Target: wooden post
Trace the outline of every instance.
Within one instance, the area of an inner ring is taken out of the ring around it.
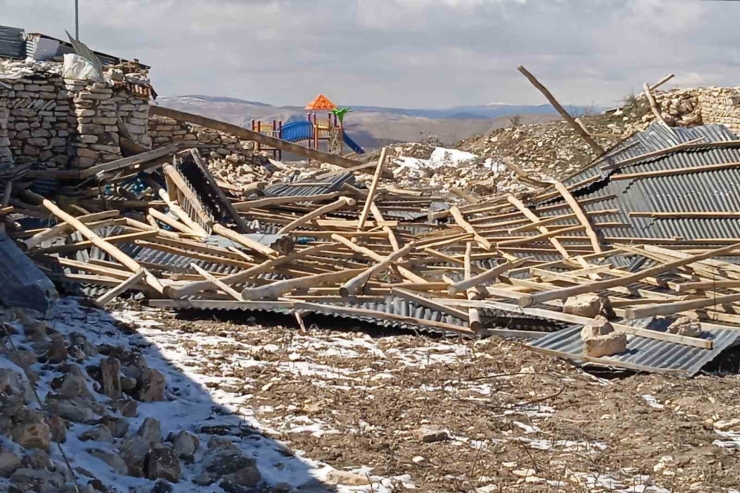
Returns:
[[[550,92],[529,72],[523,67],[523,66],[519,66],[518,69],[547,99],[550,103],[571,126],[584,140],[593,150],[597,156],[603,155],[605,151],[574,119],[558,102]]]
[[[473,307],[468,307],[468,321],[470,329],[477,333],[481,330],[482,326],[478,309]],[[464,262],[464,274],[465,280],[470,280],[472,276],[472,262],[471,258],[472,250],[472,243],[467,241]],[[468,300],[473,300],[477,298],[479,294],[478,290],[471,286],[466,289],[466,296]]]
[[[649,103],[651,109],[656,119],[662,123],[667,126],[667,124],[663,118],[659,108],[658,107],[656,102],[652,95],[651,91],[647,83],[643,83],[643,89]]]
[[[374,200],[375,193],[376,193],[388,150],[385,146],[381,151],[371,185],[362,212],[360,216],[357,230],[362,231],[370,211],[370,208]]]

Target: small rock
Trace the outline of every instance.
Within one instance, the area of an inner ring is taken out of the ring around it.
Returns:
[[[106,426],[110,431],[113,437],[119,438],[123,438],[128,432],[129,428],[129,424],[128,420],[121,418],[106,416],[100,420],[100,424]]]
[[[113,452],[97,449],[91,449],[87,451],[92,456],[102,460],[112,468],[118,474],[126,475],[128,471],[128,466],[122,457]]]
[[[425,443],[430,443],[444,441],[451,439],[449,432],[445,429],[441,427],[437,426],[428,425],[424,425],[415,432],[417,438],[421,441]]]
[[[100,366],[101,370],[103,386],[103,390],[106,395],[114,399],[119,399],[121,396],[121,391],[122,389],[120,377],[121,365],[119,360],[114,357],[108,357],[102,361]]]
[[[171,484],[164,480],[158,480],[155,484],[150,493],[170,493],[174,490]]]
[[[23,466],[35,469],[51,469],[53,465],[52,461],[48,453],[42,450],[37,449],[29,451],[22,459]]]
[[[109,428],[103,425],[100,425],[88,430],[79,436],[81,441],[96,441],[109,443],[113,443],[113,437]]]
[[[287,483],[278,483],[272,487],[273,493],[291,493],[295,491],[291,484]]]
[[[593,337],[584,340],[584,351],[588,356],[596,358],[605,356],[609,356],[625,352],[627,347],[627,338],[625,333],[612,332],[606,335]]]
[[[56,364],[60,363],[66,360],[68,356],[67,348],[62,334],[57,333],[50,336],[51,344],[47,353],[47,360],[49,363]]]
[[[59,391],[61,396],[67,399],[73,399],[79,397],[89,397],[90,393],[87,387],[86,379],[82,376],[70,373],[65,376]]]
[[[18,350],[10,353],[9,358],[12,362],[21,368],[25,371],[28,371],[29,367],[37,363],[37,357],[35,353],[31,351],[23,350]]]
[[[52,399],[47,401],[47,405],[48,411],[74,423],[91,423],[95,420],[93,410],[87,406],[71,400],[63,399]]]
[[[59,416],[55,415],[51,415],[47,417],[47,424],[49,425],[52,439],[55,442],[59,443],[63,443],[66,441],[67,423],[64,419]]]
[[[9,398],[16,397],[19,405],[26,404],[30,402],[34,398],[32,390],[30,386],[21,373],[5,368],[0,368],[0,394],[4,394],[4,400],[13,400]],[[3,402],[3,407],[10,403]]]
[[[44,470],[38,470],[27,468],[18,468],[10,477],[10,481],[15,487],[22,488],[21,491],[58,491],[65,482],[65,478],[63,474],[55,473]],[[37,486],[48,488],[43,490],[36,489]]]
[[[136,434],[149,442],[150,444],[161,443],[162,440],[161,435],[161,426],[159,421],[155,418],[147,417],[142,424],[138,430]]]
[[[49,426],[43,420],[36,422],[28,422],[19,424],[14,427],[11,432],[11,437],[13,441],[26,448],[42,449],[48,451],[50,447],[51,439],[51,432]]]
[[[193,481],[196,485],[203,486],[207,486],[213,483],[215,481],[214,480],[207,471],[203,470]]]
[[[121,414],[125,417],[133,417],[137,416],[138,412],[138,402],[133,400],[122,400],[122,399],[115,402],[115,406]]]
[[[173,447],[178,457],[184,459],[188,459],[193,457],[199,448],[199,440],[195,435],[184,430],[182,430],[173,438]]]
[[[179,460],[173,449],[164,446],[155,448],[149,452],[146,459],[145,468],[146,477],[150,479],[163,479],[175,483],[179,482],[181,475],[181,468]]]
[[[13,452],[7,449],[0,449],[0,477],[8,477],[21,466],[21,459]]]
[[[586,294],[567,298],[563,306],[563,312],[566,313],[590,318],[594,318],[600,314],[602,302],[598,295],[592,294]]]
[[[136,388],[137,383],[136,379],[128,377],[123,377],[119,379],[120,383],[120,387],[122,391],[124,391],[128,392]]]
[[[124,441],[119,452],[121,457],[127,465],[128,475],[136,477],[143,477],[144,473],[146,457],[151,447],[148,441],[139,436],[135,436],[129,438]]]
[[[702,333],[701,324],[697,321],[692,319],[687,316],[681,316],[674,321],[668,328],[667,331],[671,333],[689,337],[700,337]]]
[[[165,379],[161,372],[153,369],[145,369],[142,373],[138,395],[138,399],[143,402],[154,402],[164,400]]]

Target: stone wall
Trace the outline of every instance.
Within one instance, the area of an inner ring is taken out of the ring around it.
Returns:
[[[33,161],[48,163],[54,166],[63,166],[67,164],[67,146],[74,122],[73,115],[63,79],[59,75],[34,74],[12,81],[12,90],[7,95],[8,121],[8,137],[10,141],[10,148],[17,164]]]
[[[0,172],[13,166],[13,156],[9,146],[10,146],[10,141],[8,137],[8,119],[9,113],[7,107],[7,98],[10,92],[1,88],[0,86]]]
[[[723,124],[736,134],[740,136],[740,88],[704,88],[699,95],[699,102],[701,107],[702,119],[704,124]]]
[[[63,65],[58,62],[43,62],[0,60],[0,72],[6,72],[6,84],[13,86],[1,99],[7,107],[9,115],[7,120],[9,147],[16,163],[38,162],[49,168],[70,169],[85,169],[95,164],[121,159],[119,117],[125,126],[125,132],[134,142],[147,146],[151,144],[148,134],[148,116],[149,104],[147,95],[130,93],[123,73],[115,84],[109,77],[104,82],[64,79],[61,74]]]
[[[222,157],[235,156],[242,156],[246,161],[254,157],[254,142],[239,139],[230,134],[178,121],[166,117],[154,116],[149,119],[149,135],[152,141],[153,149],[174,143],[190,141],[213,147],[212,153]]]

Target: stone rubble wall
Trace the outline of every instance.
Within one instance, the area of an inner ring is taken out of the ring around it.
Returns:
[[[254,142],[240,139],[230,134],[159,116],[152,116],[149,120],[149,135],[152,141],[152,147],[156,148],[179,142],[195,142],[213,147],[213,152],[224,158],[234,155],[243,157],[242,162],[251,159],[254,154]]]
[[[121,158],[119,118],[125,126],[125,132],[134,142],[146,146],[151,144],[148,133],[149,100],[144,96],[131,93],[122,84],[114,85],[104,82],[64,79],[61,74],[61,63],[29,64],[25,62],[12,62],[13,66],[22,65],[30,70],[22,78],[6,79],[6,84],[12,86],[11,90],[0,92],[0,122],[6,121],[7,129],[0,127],[0,166],[8,160],[6,147],[15,163],[39,162],[48,168],[69,169],[84,169],[96,164]]]
[[[10,149],[10,140],[8,137],[8,122],[9,112],[7,108],[7,98],[9,94],[9,91],[0,89],[0,171],[7,169],[14,165],[13,155]]]
[[[740,136],[740,88],[705,88],[699,95],[699,102],[701,106],[702,119],[705,124],[723,124],[736,134]]]
[[[661,115],[668,125],[673,126],[691,127],[696,125],[719,124],[724,125],[736,134],[740,135],[740,87],[734,88],[706,87],[702,88],[676,89],[656,93],[656,100],[661,109]],[[650,113],[644,120],[649,121],[653,119]]]

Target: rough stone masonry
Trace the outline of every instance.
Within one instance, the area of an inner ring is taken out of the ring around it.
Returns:
[[[103,81],[63,79],[61,62],[44,62],[9,60],[0,60],[0,81],[11,88],[0,92],[0,122],[6,121],[7,135],[0,137],[0,158],[17,163],[40,162],[48,168],[69,169],[85,169],[95,164],[121,158],[120,138],[122,129],[134,142],[149,145],[147,124],[149,103],[147,90],[139,94],[131,91],[127,76],[119,69],[111,68]],[[7,144],[7,151],[2,151],[3,143]]]

